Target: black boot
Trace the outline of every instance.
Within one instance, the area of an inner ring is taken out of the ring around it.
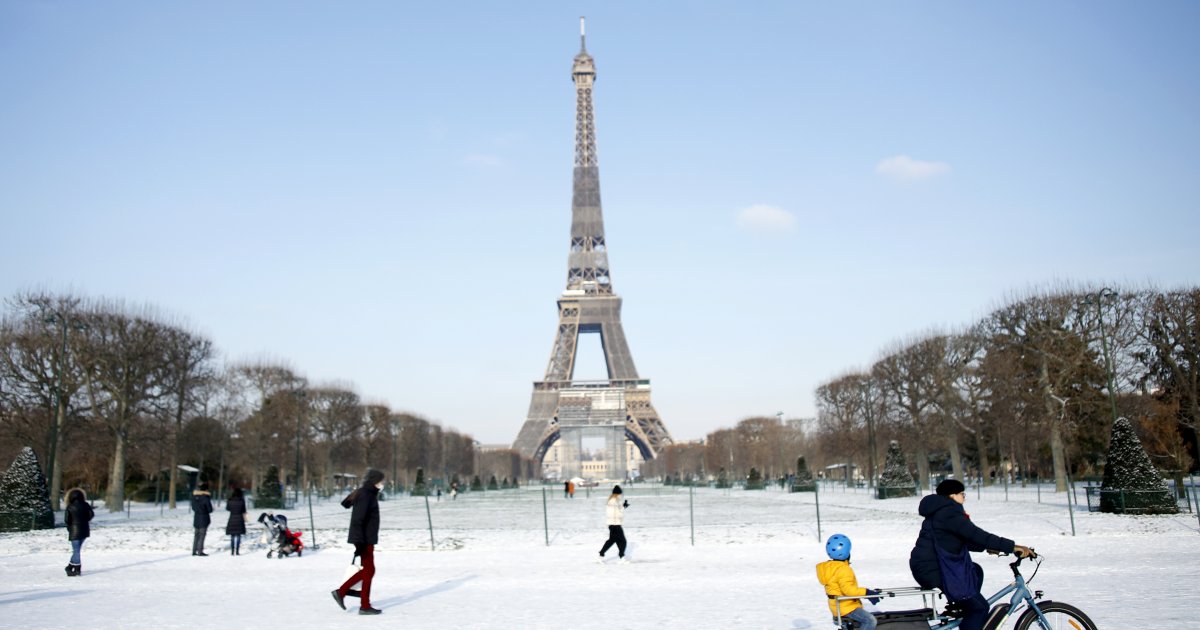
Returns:
[[[74,575],[73,568],[74,565],[70,564],[68,564],[65,568],[66,576],[70,577]]]

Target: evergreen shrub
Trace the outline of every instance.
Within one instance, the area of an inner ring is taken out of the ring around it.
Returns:
[[[27,531],[31,529],[53,529],[55,522],[46,480],[36,455],[31,447],[26,446],[18,454],[0,480],[0,531]]]
[[[889,444],[883,471],[882,471],[877,489],[877,499],[883,499],[916,496],[916,485],[915,480],[909,470],[898,441],[892,440]]]
[[[1154,466],[1127,418],[1121,417],[1114,423],[1100,491],[1100,511],[1111,513],[1160,514],[1178,514],[1179,508],[1166,485],[1160,472]]]

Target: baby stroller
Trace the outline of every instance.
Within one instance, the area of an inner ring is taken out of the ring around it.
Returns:
[[[303,544],[301,537],[303,532],[290,530],[287,526],[287,517],[281,514],[273,514],[265,512],[258,517],[258,521],[264,525],[269,542],[272,546],[267,553],[268,558],[274,557],[282,558],[295,552],[298,557],[302,556]]]

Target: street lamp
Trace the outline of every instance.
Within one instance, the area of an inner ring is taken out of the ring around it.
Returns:
[[[296,413],[296,437],[295,460],[295,475],[294,498],[294,504],[298,505],[299,486],[301,482],[301,464],[300,451],[301,419],[302,411],[306,406],[306,392],[303,390],[296,390],[291,393],[300,401],[300,407]]]
[[[48,460],[48,471],[50,475],[51,495],[54,510],[60,508],[59,497],[61,475],[55,475],[56,466],[62,465],[57,460],[58,442],[59,434],[66,422],[67,401],[63,397],[63,373],[68,347],[68,332],[70,327],[82,332],[87,326],[78,320],[54,311],[43,319],[47,324],[57,324],[60,330],[61,344],[61,349],[55,365],[55,383],[52,388],[55,419],[51,424]]]
[[[1090,304],[1094,303],[1097,308],[1097,312],[1105,370],[1109,400],[1113,422],[1117,421],[1117,412],[1115,400],[1115,392],[1113,378],[1113,368],[1110,358],[1104,325],[1103,306],[1103,300],[1107,297],[1115,297],[1119,294],[1109,288],[1105,287],[1093,294],[1089,294],[1085,299],[1085,303]]]
[[[391,431],[392,451],[392,474],[390,482],[391,490],[392,494],[395,494],[395,488],[397,476],[397,434],[399,431],[399,421],[395,419],[391,419],[389,423]]]

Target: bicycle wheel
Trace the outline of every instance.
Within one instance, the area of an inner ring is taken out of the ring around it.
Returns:
[[[1034,610],[1027,608],[1019,618],[1016,624],[1016,630],[1040,629],[1045,630],[1098,630],[1096,625],[1087,615],[1077,608],[1068,604],[1057,602],[1038,602],[1037,605],[1048,622],[1049,626],[1042,626]]]

